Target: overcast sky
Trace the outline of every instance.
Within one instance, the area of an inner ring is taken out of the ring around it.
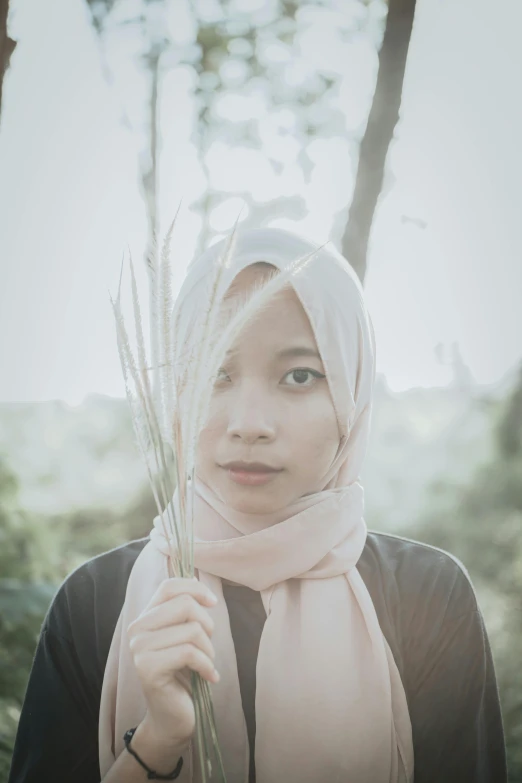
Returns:
[[[435,353],[436,345],[450,346],[455,340],[478,383],[494,384],[522,358],[522,252],[521,187],[522,177],[520,92],[522,3],[511,0],[418,0],[418,14],[410,51],[399,137],[390,160],[396,182],[378,211],[366,285],[367,297],[377,335],[378,367],[393,389],[446,384],[450,375]],[[108,293],[115,293],[123,249],[129,244],[139,260],[145,234],[144,210],[137,184],[136,141],[121,124],[117,98],[103,76],[98,47],[83,0],[11,0],[11,35],[19,41],[5,84],[0,140],[0,401],[62,399],[75,406],[90,392],[124,396]],[[174,210],[182,194],[185,200],[176,264],[180,277],[194,250],[198,221],[187,205],[200,186],[189,152],[181,154],[182,144],[191,144],[178,98],[172,117],[172,185],[164,197]],[[273,224],[299,229],[323,243],[332,224],[342,145],[322,143],[315,147],[318,175],[306,195],[310,216],[300,224],[274,219]],[[252,187],[259,193],[270,192],[263,169],[245,167]],[[214,216],[215,228],[226,227],[239,204],[233,200]],[[184,86],[180,82],[170,86],[173,94]]]

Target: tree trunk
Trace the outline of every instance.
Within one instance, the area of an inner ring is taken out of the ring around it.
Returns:
[[[374,97],[365,133],[362,140],[354,192],[342,244],[342,251],[363,283],[366,271],[369,239],[376,206],[382,188],[387,153],[399,116],[405,70],[415,11],[415,0],[390,0],[385,32],[379,56],[379,69]]]
[[[0,0],[0,115],[1,117],[3,85],[4,78],[9,66],[11,56],[16,46],[16,42],[8,36],[7,28],[7,24],[9,8],[9,0]]]

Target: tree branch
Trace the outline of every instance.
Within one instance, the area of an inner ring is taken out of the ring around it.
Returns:
[[[342,252],[354,268],[363,283],[366,271],[369,238],[377,202],[382,189],[387,154],[399,116],[405,70],[415,11],[415,0],[390,0],[385,32],[379,56],[379,69],[374,97],[365,133],[361,143],[359,160],[353,198],[342,243]]]

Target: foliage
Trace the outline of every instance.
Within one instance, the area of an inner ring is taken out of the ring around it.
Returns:
[[[67,574],[82,562],[129,539],[141,537],[148,533],[154,505],[150,492],[141,492],[135,506],[124,516],[108,510],[76,510],[69,514],[48,516],[32,514],[19,508],[18,491],[18,480],[5,458],[0,458],[0,762],[0,783],[7,780],[18,720],[28,677],[43,619],[57,587]]]
[[[522,782],[522,676],[519,663],[522,657],[522,615],[519,608],[522,591],[522,375],[504,399],[462,400],[461,408],[436,389],[421,395],[411,393],[378,401],[373,445],[369,454],[369,499],[373,505],[383,480],[401,476],[408,464],[408,479],[414,491],[424,493],[424,512],[413,529],[410,520],[420,506],[411,502],[404,534],[449,550],[462,560],[472,576],[486,621],[493,650],[502,703],[512,783]],[[73,567],[102,551],[148,534],[156,508],[150,489],[145,484],[127,508],[113,501],[103,508],[93,486],[90,490],[94,506],[86,509],[77,503],[72,509],[50,514],[22,511],[18,481],[6,458],[0,460],[0,733],[0,782],[5,781],[24,690],[40,626],[53,590]],[[124,402],[113,403],[107,421],[112,421],[113,448],[128,453],[127,475],[134,478],[133,453]],[[94,407],[104,411],[108,402],[100,398],[75,413],[76,419],[52,419],[56,433],[65,425],[71,433],[80,422],[86,433],[82,440],[83,452],[89,452],[97,437],[92,426]],[[404,510],[409,500],[401,488],[395,499],[389,490],[377,505],[378,517],[393,517],[392,532],[400,533],[397,505]],[[54,460],[58,466],[71,459],[79,444],[65,439]],[[38,448],[38,423],[28,405],[25,415],[32,422],[32,451]],[[440,478],[426,494],[424,474],[417,471],[421,468]],[[20,411],[19,426],[10,432],[9,439],[18,448],[23,415]],[[25,452],[20,452],[16,463],[26,464]],[[469,470],[478,454],[480,461],[473,471]],[[480,433],[486,423],[492,435]],[[19,481],[32,481],[31,472]],[[86,435],[93,430],[92,444]],[[134,492],[135,479],[129,478]],[[446,458],[446,472],[441,468]]]
[[[339,240],[346,223],[346,208],[352,188],[357,146],[364,132],[376,77],[376,60],[385,25],[387,5],[383,0],[357,0],[345,3],[338,0],[310,0],[304,4],[288,0],[249,4],[235,0],[184,3],[111,0],[86,0],[107,71],[118,98],[125,121],[140,146],[139,165],[150,225],[157,236],[163,195],[172,193],[171,177],[161,177],[164,159],[172,173],[172,156],[193,155],[192,185],[185,191],[202,219],[199,248],[205,248],[215,233],[230,230],[241,202],[247,206],[245,225],[261,225],[275,216],[293,221],[303,220],[318,198],[322,200],[333,169],[341,172],[329,197]],[[182,120],[179,116],[180,97],[188,99]],[[248,180],[240,174],[245,170],[252,173]],[[173,122],[180,133],[172,133]]]
[[[479,466],[471,480],[464,484],[452,484],[450,480],[433,488],[431,509],[413,533],[415,537],[451,552],[461,559],[469,571],[482,606],[491,640],[501,695],[511,781],[522,781],[522,674],[519,663],[522,658],[522,614],[520,610],[522,591],[522,367],[517,385],[496,413],[494,423],[495,449],[490,459]]]
[[[6,779],[16,730],[17,721],[42,620],[55,589],[53,582],[64,568],[64,562],[61,558],[58,542],[60,530],[58,525],[44,526],[38,520],[17,508],[17,480],[4,461],[0,461],[0,702],[0,780]]]

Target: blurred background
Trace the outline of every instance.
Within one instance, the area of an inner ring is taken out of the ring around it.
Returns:
[[[522,5],[514,0],[273,0],[0,0],[0,467],[0,782],[5,780],[30,665],[43,616],[59,584],[71,570],[95,554],[148,533],[156,510],[133,434],[117,352],[109,292],[116,294],[123,251],[132,250],[143,303],[148,302],[148,259],[182,203],[173,242],[175,289],[193,255],[229,231],[241,210],[241,225],[294,228],[320,244],[329,239],[350,259],[364,285],[376,332],[378,353],[373,432],[363,476],[368,527],[441,546],[463,560],[476,588],[492,643],[503,706],[511,781],[522,781],[522,405],[522,220],[522,178],[520,89]]]

